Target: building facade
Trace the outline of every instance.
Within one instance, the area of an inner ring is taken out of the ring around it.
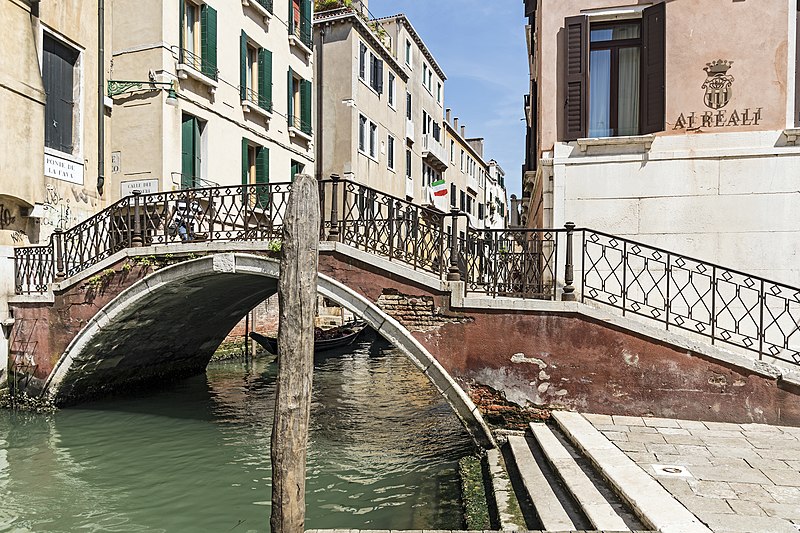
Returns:
[[[104,15],[101,1],[78,2],[75,6],[64,3],[3,0],[0,4],[0,16],[8,33],[0,60],[0,121],[3,125],[5,141],[0,148],[0,246],[16,246],[46,242],[55,228],[66,229],[87,218],[107,205],[109,198],[105,184],[108,166],[106,132],[109,122],[103,88],[111,57],[103,55],[104,44],[110,43],[110,18]]]
[[[237,2],[215,0],[117,1],[114,6],[113,64],[109,89],[113,97],[111,186],[118,197],[136,190],[151,192],[220,185],[288,182],[296,172],[313,173],[312,58],[311,26],[312,6],[310,0],[244,0]],[[130,80],[145,82],[131,87]]]
[[[795,0],[736,1],[710,0],[623,2],[616,0],[526,0],[531,87],[525,103],[528,128],[526,161],[523,167],[523,220],[529,227],[559,227],[568,222],[624,236],[787,283],[800,285],[800,143],[800,85],[798,81],[798,31],[800,7]]]
[[[451,120],[451,110],[445,108],[445,74],[408,19],[403,15],[371,19],[366,1],[319,3],[314,23],[321,115],[319,167],[321,176],[336,174],[398,197],[448,213],[453,206],[467,213],[474,228],[483,228],[487,214],[486,187],[488,167],[483,158],[483,139],[466,139],[463,126],[459,132],[458,119]]]

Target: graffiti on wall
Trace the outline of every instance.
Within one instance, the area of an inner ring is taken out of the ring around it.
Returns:
[[[60,191],[54,184],[47,184],[45,189],[44,208],[44,215],[41,220],[42,225],[53,229],[58,227],[65,229],[79,223],[88,218],[95,212],[96,200],[89,195],[84,187],[73,185],[67,190]]]
[[[16,216],[12,214],[12,211],[4,204],[0,203],[0,230],[6,229],[16,222]]]

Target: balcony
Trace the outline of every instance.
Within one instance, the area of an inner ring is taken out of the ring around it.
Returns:
[[[406,138],[413,143],[414,141],[414,135],[415,131],[414,122],[411,120],[407,119],[406,122]]]
[[[214,64],[204,59],[188,50],[181,48],[179,51],[179,61],[177,67],[177,74],[180,79],[192,78],[207,86],[210,93],[213,94],[216,90],[218,86],[218,70]]]
[[[407,177],[406,179],[405,194],[408,200],[409,199],[413,199],[414,197],[414,182],[412,178]]]
[[[263,23],[268,23],[273,15],[273,0],[241,0],[244,7],[250,7],[263,18]]]
[[[448,160],[444,146],[434,139],[431,134],[425,134],[422,139],[423,143],[421,154],[423,159],[427,159],[429,164],[438,170],[443,171],[447,169],[448,164]]]
[[[466,185],[469,190],[476,194],[478,193],[480,188],[479,187],[478,181],[473,177],[471,175],[467,175],[466,181]]]
[[[290,18],[289,23],[289,39],[290,45],[295,46],[305,53],[308,58],[312,55],[312,46],[311,23],[310,19],[303,17],[297,23],[294,18]]]
[[[310,142],[313,140],[312,133],[312,128],[310,123],[302,120],[300,116],[294,115],[289,115],[287,118],[290,137],[298,137]]]
[[[248,113],[253,112],[262,116],[268,120],[271,118],[272,104],[270,101],[258,93],[249,88],[245,88],[243,92],[244,97],[241,102],[244,113]]]

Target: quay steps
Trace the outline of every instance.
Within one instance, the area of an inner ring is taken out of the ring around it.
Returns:
[[[624,509],[607,489],[606,493],[611,497],[604,496],[595,483],[584,471],[570,452],[546,424],[531,424],[525,435],[509,435],[508,440],[509,459],[513,461],[518,478],[527,496],[526,500],[532,507],[538,522],[536,526],[545,531],[595,530],[604,531],[630,531],[634,529],[645,529],[640,522]],[[627,521],[621,517],[626,513]],[[615,504],[609,503],[610,498]]]

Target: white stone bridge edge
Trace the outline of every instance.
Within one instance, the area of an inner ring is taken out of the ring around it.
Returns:
[[[56,395],[60,384],[68,373],[74,359],[92,339],[94,334],[112,322],[115,317],[146,296],[175,281],[203,273],[244,273],[277,279],[279,275],[279,261],[252,254],[227,252],[206,256],[166,267],[144,278],[122,292],[101,309],[72,340],[44,384],[43,393],[51,397]],[[321,295],[335,301],[366,321],[369,325],[406,355],[431,381],[448,401],[475,441],[485,448],[491,448],[496,446],[490,429],[478,409],[466,393],[419,341],[415,339],[407,329],[368,300],[343,284],[323,274],[318,275],[318,290]]]

